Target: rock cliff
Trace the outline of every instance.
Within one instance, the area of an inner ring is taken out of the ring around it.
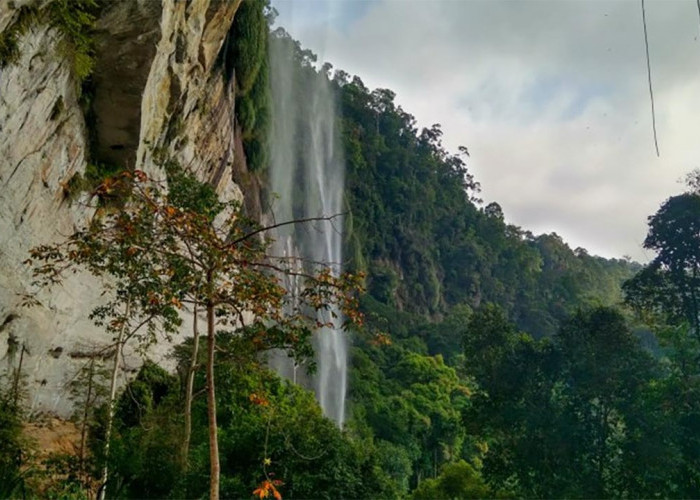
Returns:
[[[71,178],[84,173],[89,162],[109,162],[158,174],[158,163],[163,157],[174,160],[214,186],[222,199],[243,198],[234,178],[234,158],[238,174],[246,166],[235,137],[234,89],[218,61],[240,1],[194,0],[127,0],[105,3],[92,28],[95,66],[91,77],[91,102],[81,99],[81,83],[63,43],[64,32],[45,16],[35,15],[17,35],[17,58],[0,69],[0,372],[13,373],[21,366],[31,412],[50,412],[66,417],[72,410],[68,386],[89,356],[111,340],[87,318],[91,309],[100,302],[101,284],[87,274],[72,275],[61,287],[38,293],[39,306],[23,307],[23,295],[35,293],[29,269],[23,263],[33,245],[58,241],[93,216],[83,195],[72,192]],[[27,5],[39,13],[50,7],[51,0],[4,2],[0,0],[0,33],[12,28]],[[155,358],[165,355],[167,344],[156,344],[149,354]],[[126,357],[130,369],[137,369],[139,357]]]

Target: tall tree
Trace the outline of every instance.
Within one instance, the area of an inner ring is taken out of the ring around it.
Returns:
[[[601,307],[577,313],[563,325],[554,341],[561,351],[562,361],[561,378],[568,409],[576,419],[576,434],[572,437],[576,451],[575,458],[583,494],[600,498],[620,495],[625,488],[619,482],[623,475],[625,461],[635,458],[621,455],[623,447],[639,430],[632,426],[633,414],[647,384],[651,378],[653,363],[650,356],[641,349],[638,339],[632,334],[623,315],[615,309]]]
[[[160,323],[171,329],[179,323],[178,310],[188,303],[206,312],[207,351],[206,362],[210,467],[210,498],[218,499],[220,473],[215,378],[214,374],[217,331],[224,327],[252,337],[261,347],[290,349],[293,354],[307,353],[311,332],[322,325],[315,314],[339,303],[348,320],[359,320],[354,297],[360,279],[347,275],[335,277],[328,268],[309,268],[299,271],[298,263],[267,254],[269,240],[262,237],[263,233],[282,224],[295,224],[303,221],[290,221],[266,228],[245,217],[239,203],[220,203],[212,188],[197,181],[173,164],[167,165],[169,190],[140,171],[122,174],[119,178],[106,181],[101,190],[111,189],[119,182],[130,183],[129,201],[119,211],[106,213],[63,243],[39,247],[32,252],[32,258],[41,261],[34,271],[47,283],[60,281],[62,274],[75,265],[85,265],[94,275],[117,277],[121,291],[112,302],[93,313],[96,318],[118,334],[117,349],[143,325],[153,335],[155,326]],[[290,297],[277,276],[281,274],[296,275],[306,283],[297,297]]]
[[[637,309],[661,312],[672,323],[686,321],[691,327],[693,333],[700,342],[700,194],[689,192],[668,199],[661,207],[657,213],[649,218],[649,231],[643,247],[657,251],[657,255],[645,269],[624,285],[627,302]]]

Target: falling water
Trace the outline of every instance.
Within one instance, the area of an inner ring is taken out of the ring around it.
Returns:
[[[273,107],[270,148],[270,188],[275,197],[271,203],[276,222],[296,219],[333,216],[341,213],[344,177],[344,164],[337,137],[335,100],[327,78],[308,67],[302,68],[295,59],[292,44],[272,41],[270,52],[270,76]],[[342,426],[344,421],[347,368],[347,349],[342,330],[325,328],[316,333],[314,341],[318,369],[313,385],[324,414]],[[342,218],[334,219],[283,227],[277,237],[277,250],[309,262],[321,262],[331,266],[334,273],[340,273],[342,236]],[[290,368],[291,361],[287,360],[287,368],[278,366],[283,374],[297,380],[296,367]],[[339,311],[331,311],[339,316]]]

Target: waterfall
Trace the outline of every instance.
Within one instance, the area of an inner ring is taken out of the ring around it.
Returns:
[[[344,164],[336,124],[336,107],[333,93],[327,77],[306,64],[300,64],[294,46],[289,39],[275,39],[270,42],[270,75],[272,103],[270,145],[269,181],[272,211],[277,222],[306,218],[335,216],[343,211]],[[325,328],[315,333],[314,342],[318,371],[312,383],[324,414],[342,427],[345,416],[345,401],[347,370],[347,347],[343,332],[338,329]],[[308,262],[319,262],[330,266],[336,275],[341,272],[342,252],[342,217],[281,228],[277,236],[276,250]],[[287,359],[285,368],[277,359],[279,372],[297,381],[297,371]],[[294,288],[297,283],[287,282],[289,288]],[[334,314],[340,319],[340,311],[334,310]]]

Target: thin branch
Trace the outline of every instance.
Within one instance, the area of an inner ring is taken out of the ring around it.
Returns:
[[[160,255],[183,259],[189,263],[203,267],[205,265],[190,251],[191,258],[180,253],[169,251],[164,250],[161,248],[152,247],[148,249],[143,249],[143,251],[155,252],[160,254]]]
[[[342,266],[343,262],[331,261],[324,261],[307,258],[294,255],[279,255],[268,253],[265,259],[278,262],[288,262],[299,265],[305,264],[309,264],[317,266],[329,267],[338,266]],[[258,264],[257,262],[249,262],[249,265],[254,266]]]
[[[101,358],[103,361],[108,358],[112,355],[105,355],[104,353],[116,347],[117,343],[118,342],[114,342],[103,347],[95,351],[93,351],[87,355],[87,360],[75,373],[70,379],[68,379],[60,385],[61,390],[68,390],[71,384],[76,381],[81,374],[84,369],[96,358]]]
[[[157,313],[151,313],[144,319],[135,326],[125,337],[121,343],[124,344],[132,337],[145,325],[157,317]]]
[[[293,453],[299,457],[304,460],[311,461],[317,460],[321,458],[328,453],[328,448],[323,449],[318,455],[312,456],[308,456],[301,453],[293,446],[292,441],[288,434],[283,431],[282,432],[285,439],[285,443]]]
[[[305,278],[312,282],[324,284],[317,277],[311,274],[303,272],[293,271],[283,268],[272,263],[264,262],[247,262],[246,265],[250,267],[259,267],[268,269],[279,272],[285,276]],[[235,261],[241,263],[244,261]]]
[[[190,238],[186,237],[179,233],[178,233],[186,248],[190,256],[190,262],[197,264],[203,268],[207,266],[205,264],[201,258],[201,253],[197,254],[191,245]]]
[[[257,234],[281,227],[303,223],[322,221],[331,221],[345,214],[341,213],[329,216],[304,218],[278,223],[262,227],[248,233],[243,236],[232,241],[226,244],[224,248],[229,248],[237,244],[249,239]]]
[[[238,329],[246,328],[246,324],[244,319],[243,312],[233,300],[223,298],[219,297],[216,301],[216,305],[219,306],[226,305],[232,308],[240,324],[237,328]]]

